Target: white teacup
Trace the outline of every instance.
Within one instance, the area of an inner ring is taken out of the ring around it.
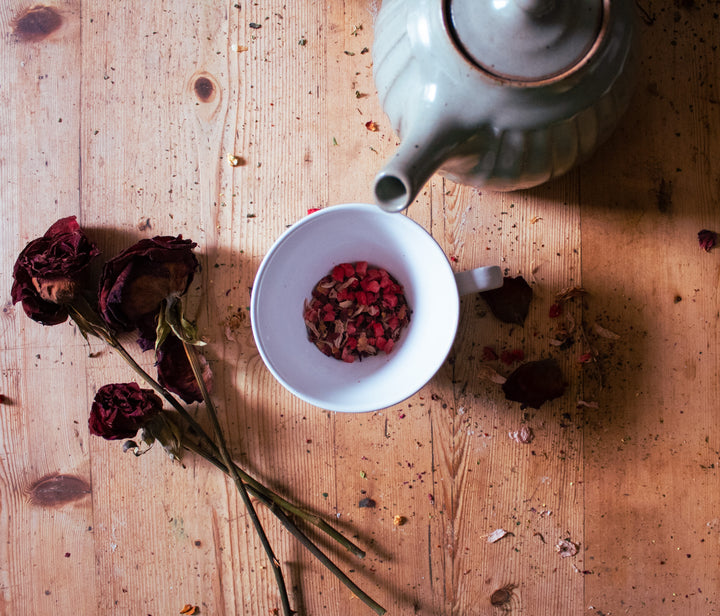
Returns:
[[[417,392],[433,377],[449,353],[459,325],[459,295],[499,288],[503,282],[501,269],[495,265],[454,274],[440,246],[424,228],[404,215],[386,213],[373,204],[344,204],[322,209],[300,220],[279,237],[263,260],[255,278],[251,299],[251,322],[256,345],[265,364],[278,381],[297,397],[318,407],[331,411],[362,412],[382,409],[400,402]],[[389,354],[382,353],[350,363],[326,356],[308,339],[303,313],[304,300],[310,299],[314,285],[339,263],[359,261],[386,269],[404,288],[405,296],[412,312],[410,321]]]

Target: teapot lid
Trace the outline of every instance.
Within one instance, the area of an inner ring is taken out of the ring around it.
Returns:
[[[448,0],[447,22],[456,43],[471,61],[487,72],[499,78],[530,83],[544,81],[565,73],[582,62],[599,38],[602,29],[604,8],[608,0]]]

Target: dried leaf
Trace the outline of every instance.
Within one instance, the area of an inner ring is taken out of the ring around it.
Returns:
[[[488,535],[487,540],[488,543],[494,543],[498,541],[510,533],[504,529],[498,528]]]
[[[572,298],[581,297],[587,295],[587,291],[581,287],[574,286],[572,287],[568,287],[558,292],[555,296],[555,300],[558,302],[564,302]]]
[[[597,323],[594,323],[593,328],[596,334],[604,338],[615,340],[620,339],[620,335],[617,334],[608,329],[601,326]]]
[[[507,379],[489,366],[485,365],[481,365],[478,372],[478,375],[480,379],[489,381],[498,384],[503,385]]]
[[[600,407],[599,406],[598,402],[589,402],[579,399],[578,398],[576,405],[578,408],[583,407],[597,409]]]

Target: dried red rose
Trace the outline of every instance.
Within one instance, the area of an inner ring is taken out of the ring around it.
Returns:
[[[405,297],[403,287],[384,269],[370,266],[364,260],[356,263],[343,263],[335,266],[330,274],[321,279],[314,287],[311,300],[305,302],[303,314],[309,339],[325,354],[349,363],[381,352],[390,353],[402,330],[409,323],[411,312]]]
[[[98,390],[92,405],[89,421],[89,429],[91,434],[103,437],[108,440],[114,440],[134,437],[140,428],[161,411],[162,407],[162,401],[152,390],[142,389],[135,383],[107,384]]]
[[[161,385],[173,393],[177,394],[186,404],[203,401],[202,394],[196,380],[182,342],[175,336],[171,334],[160,346],[157,353],[157,362],[158,380]],[[202,354],[197,355],[203,370],[202,376],[208,391],[212,390],[213,377],[209,364]]]
[[[530,302],[533,296],[533,292],[531,288],[521,275],[515,278],[504,277],[502,287],[480,293],[481,297],[485,300],[493,314],[500,320],[507,323],[522,325],[527,317]]]
[[[501,386],[508,400],[520,402],[523,407],[539,408],[545,402],[560,397],[565,391],[567,384],[558,364],[555,359],[546,359],[524,363],[514,371]]]
[[[143,349],[152,348],[155,338],[156,320],[161,303],[170,296],[185,294],[199,265],[192,251],[196,244],[190,240],[183,240],[182,237],[163,236],[141,240],[105,264],[100,282],[99,308],[104,319],[113,327],[121,331],[141,330],[139,342]]]
[[[54,325],[64,322],[68,317],[67,303],[71,302],[82,287],[89,266],[93,258],[99,254],[99,250],[87,237],[78,224],[75,215],[57,220],[43,236],[28,243],[16,260],[13,272],[13,283],[11,293],[13,303],[21,302],[24,310],[28,317],[45,325]]]
[[[700,247],[704,250],[708,252],[717,244],[717,233],[710,230],[704,229],[698,232],[698,239]]]

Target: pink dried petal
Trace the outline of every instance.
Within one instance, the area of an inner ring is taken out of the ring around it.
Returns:
[[[378,293],[380,290],[380,283],[376,280],[369,280],[366,278],[361,281],[361,287],[364,291],[368,291],[374,293]]]

